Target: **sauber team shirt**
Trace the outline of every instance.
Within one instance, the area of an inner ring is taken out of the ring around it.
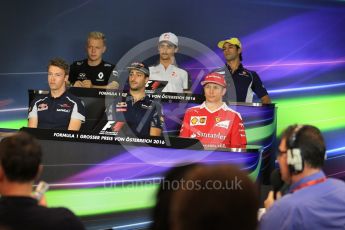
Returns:
[[[246,137],[243,123],[240,114],[231,109],[224,103],[218,110],[211,112],[206,106],[205,101],[203,104],[188,109],[185,114],[182,126],[180,132],[180,137],[193,138],[199,139],[202,144],[211,147],[236,147],[246,145]]]
[[[67,130],[71,118],[77,119],[83,122],[85,121],[85,109],[80,99],[66,91],[66,92],[59,97],[58,98],[54,98],[50,95],[39,96],[34,99],[31,104],[29,110],[28,118],[37,117],[38,121],[38,125],[37,128],[56,129],[60,129]]]
[[[258,74],[254,71],[249,70],[244,68],[242,63],[238,68],[232,75],[231,72],[231,68],[227,64],[220,69],[213,71],[223,75],[224,75],[225,79],[227,83],[227,90],[224,96],[223,100],[226,101],[243,102],[252,103],[254,98],[254,94],[256,94],[258,98],[262,98],[263,96],[268,95],[267,91],[262,82]]]
[[[168,81],[168,83],[162,91],[163,92],[182,93],[185,91],[182,91],[188,89],[188,74],[185,70],[181,69],[174,65],[169,65],[167,69],[161,64],[157,64],[159,65],[149,67],[150,72],[150,76],[149,78],[150,80],[163,81]]]

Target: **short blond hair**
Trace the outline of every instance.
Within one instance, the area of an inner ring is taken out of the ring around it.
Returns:
[[[105,45],[106,41],[106,38],[104,33],[97,31],[92,31],[94,32],[90,32],[88,35],[88,39],[86,40],[93,39],[99,39],[103,41]]]

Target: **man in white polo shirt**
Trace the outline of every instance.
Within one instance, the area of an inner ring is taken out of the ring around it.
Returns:
[[[162,34],[159,38],[158,50],[160,55],[159,64],[155,66],[149,67],[150,73],[150,80],[159,81],[169,81],[165,87],[162,91],[163,92],[182,93],[188,90],[188,73],[184,70],[176,66],[175,58],[175,54],[178,50],[178,39],[176,35],[170,32]]]

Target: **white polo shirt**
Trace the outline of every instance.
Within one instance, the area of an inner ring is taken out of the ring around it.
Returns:
[[[151,80],[164,81],[168,81],[168,83],[162,91],[163,92],[183,93],[183,89],[188,89],[188,73],[184,70],[179,68],[174,65],[170,64],[166,70],[162,64],[158,64],[158,65],[150,67],[149,68],[150,72],[150,76],[149,79]]]

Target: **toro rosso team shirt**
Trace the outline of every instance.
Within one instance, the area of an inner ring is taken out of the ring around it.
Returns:
[[[57,98],[53,98],[50,93],[47,95],[43,95],[35,98],[30,105],[28,118],[38,117],[38,124],[37,128],[54,129],[60,129],[67,130],[71,118],[77,119],[83,122],[85,121],[85,109],[80,99],[71,94],[66,91],[61,96]]]
[[[202,105],[190,108],[186,111],[180,133],[180,137],[193,138],[199,139],[202,144],[208,147],[237,147],[241,146],[246,145],[246,137],[243,123],[240,114],[234,111],[227,107],[225,103],[217,110],[212,112],[208,110],[204,102]]]

